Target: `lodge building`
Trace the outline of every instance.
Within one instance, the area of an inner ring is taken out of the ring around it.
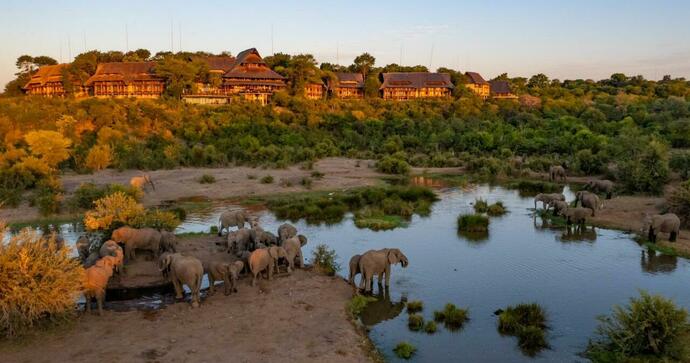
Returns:
[[[466,87],[476,95],[484,100],[488,99],[490,96],[490,85],[479,73],[473,72],[466,72],[465,75],[468,80]]]
[[[66,75],[68,64],[58,64],[56,65],[48,65],[40,67],[31,77],[29,81],[22,89],[28,94],[32,95],[54,97],[64,97],[67,93],[63,80],[63,76]],[[71,77],[71,82],[72,92],[75,97],[82,97],[88,95],[86,87],[75,77]]]
[[[222,87],[223,81],[223,75],[231,69],[235,65],[236,58],[229,56],[210,56],[197,58],[198,60],[206,64],[208,68],[208,79],[204,80],[197,80],[193,91],[182,95],[183,99],[186,103],[200,104],[224,104],[229,102],[228,97]]]
[[[304,94],[305,98],[312,100],[316,100],[323,99],[325,95],[325,86],[323,82],[311,81],[305,85],[305,90]]]
[[[125,62],[103,63],[99,64],[94,74],[86,82],[86,86],[91,88],[95,97],[115,97],[158,98],[163,93],[165,86],[163,79],[155,74],[154,69],[156,62]]]
[[[258,101],[263,104],[267,104],[272,94],[286,88],[286,78],[270,69],[255,48],[250,48],[238,54],[233,66],[223,75],[222,88],[226,95],[238,95],[244,99]]]
[[[439,98],[450,97],[454,87],[450,79],[450,75],[446,73],[414,72],[395,72],[379,74],[381,83],[380,89],[381,95],[384,99],[399,100],[405,100],[423,98]]]
[[[490,84],[491,97],[495,99],[504,99],[515,100],[519,98],[512,92],[509,82],[504,80],[495,80],[489,82]]]
[[[327,87],[331,97],[342,99],[362,99],[364,96],[364,79],[362,73],[335,73],[335,80],[329,80]]]

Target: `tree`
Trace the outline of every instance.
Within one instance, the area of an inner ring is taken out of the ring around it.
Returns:
[[[548,87],[549,83],[549,78],[545,75],[540,73],[540,74],[535,75],[530,78],[527,84],[528,87],[532,89],[542,89]]]
[[[94,171],[101,170],[107,168],[111,164],[113,156],[110,146],[106,144],[107,145],[97,145],[90,149],[85,161],[85,166],[90,169]]]
[[[196,80],[204,80],[208,78],[208,67],[205,63],[198,61],[188,61],[176,56],[166,56],[159,60],[155,68],[155,73],[164,79],[166,84],[165,93],[168,97],[175,98],[181,98],[182,94],[187,91],[191,91],[194,89]]]
[[[48,167],[55,168],[61,162],[65,160],[69,157],[69,148],[72,144],[71,140],[66,138],[58,132],[46,130],[40,130],[38,131],[32,131],[26,134],[25,139],[33,155],[40,158]]]
[[[124,61],[145,61],[149,59],[151,55],[150,51],[149,50],[140,48],[134,51],[127,52],[124,56]]]
[[[363,53],[355,58],[353,62],[356,71],[362,74],[364,78],[366,78],[370,70],[374,67],[375,63],[375,58],[368,53]]]

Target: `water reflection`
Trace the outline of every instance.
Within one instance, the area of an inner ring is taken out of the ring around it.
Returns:
[[[486,232],[471,232],[458,230],[457,233],[458,237],[467,241],[469,245],[474,246],[480,246],[486,243],[489,239],[489,235],[488,231]]]
[[[595,227],[579,226],[567,226],[562,233],[558,239],[563,242],[578,241],[589,241],[594,242],[597,238],[597,233]]]
[[[380,323],[384,321],[394,319],[402,312],[405,307],[407,299],[403,296],[398,302],[394,302],[391,300],[390,293],[388,286],[384,287],[378,284],[378,294],[373,295],[377,300],[368,304],[361,314],[360,319],[365,326],[372,326]]]
[[[641,250],[640,264],[643,271],[654,274],[658,273],[667,274],[676,270],[678,262],[678,258],[676,256],[666,255],[650,249],[645,250]]]

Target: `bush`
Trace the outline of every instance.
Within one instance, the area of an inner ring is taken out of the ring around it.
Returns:
[[[425,324],[424,329],[424,331],[429,334],[432,334],[436,332],[437,331],[437,327],[435,321],[429,321]]]
[[[402,359],[409,359],[413,356],[417,349],[411,344],[407,342],[402,342],[398,344],[397,344],[395,348],[393,350],[398,357]]]
[[[414,301],[407,302],[407,312],[411,314],[413,314],[419,312],[423,310],[423,302],[418,300]]]
[[[311,177],[315,179],[322,179],[325,175],[325,174],[319,171],[314,171],[311,173]]]
[[[117,192],[95,201],[95,207],[85,213],[84,222],[86,229],[91,231],[100,230],[108,230],[114,227],[131,224],[133,221],[144,217],[145,212],[144,207],[133,198],[121,192]]]
[[[421,315],[417,314],[410,314],[408,317],[408,328],[413,331],[418,331],[424,328],[424,319]]]
[[[311,189],[312,185],[312,179],[311,179],[307,177],[303,177],[300,182],[301,185],[307,189]]]
[[[61,204],[63,197],[63,195],[59,189],[55,189],[48,186],[40,185],[34,192],[32,203],[32,205],[37,206],[41,215],[46,216],[58,213],[60,209]]]
[[[269,175],[266,175],[260,179],[260,182],[263,184],[270,184],[274,182],[274,180],[273,176]]]
[[[635,357],[648,356],[685,361],[689,358],[683,348],[684,343],[680,338],[688,333],[687,310],[678,307],[670,300],[658,295],[651,295],[644,291],[640,291],[640,298],[630,298],[629,306],[614,306],[612,316],[599,317],[600,324],[597,329],[597,339],[588,346],[587,355],[596,358],[607,356],[618,357],[621,362]]]
[[[405,175],[409,174],[410,170],[410,165],[403,159],[396,156],[386,156],[377,162],[376,166],[378,171],[389,174]]]
[[[26,229],[11,237],[7,243],[0,243],[0,282],[0,297],[0,334],[6,337],[14,337],[43,321],[54,322],[73,317],[75,310],[75,302],[82,288],[83,269],[77,261],[72,258],[69,247],[59,248],[53,239],[47,240],[41,238],[37,231]],[[1,234],[5,234],[3,226]]]
[[[216,180],[214,176],[209,174],[204,174],[199,178],[198,182],[201,184],[211,184],[216,182]]]
[[[143,228],[147,227],[161,230],[174,231],[181,222],[177,215],[171,211],[165,211],[157,209],[148,210],[144,213],[130,220],[129,225],[136,228]]]
[[[667,202],[670,211],[674,213],[680,218],[682,226],[686,227],[690,226],[690,181],[686,181],[673,191],[667,198]]]
[[[684,179],[690,178],[690,151],[680,151],[672,154],[669,163],[670,169],[677,173]]]
[[[488,209],[488,202],[482,199],[476,199],[473,208],[474,206],[475,213],[481,214],[482,213],[486,213]]]
[[[632,155],[627,159],[621,163],[618,169],[618,179],[625,190],[632,193],[637,192],[656,194],[660,194],[669,177],[668,158],[668,153],[666,147],[658,141],[652,141],[647,146],[639,155]]]
[[[499,216],[503,215],[508,212],[507,211],[502,202],[500,201],[490,205],[487,209],[487,214],[490,216]]]
[[[458,230],[466,232],[487,232],[488,230],[489,220],[486,216],[478,214],[463,214],[458,217]]]
[[[313,252],[313,263],[319,270],[328,275],[331,276],[335,275],[336,272],[340,270],[340,266],[337,262],[337,255],[334,249],[329,249],[327,245],[323,244],[318,244]]]
[[[252,174],[247,174],[247,179],[252,180],[256,179],[257,177],[256,175]]]
[[[519,304],[515,306],[509,306],[504,311],[500,311],[498,322],[498,329],[501,334],[512,335],[518,337],[518,345],[524,353],[531,356],[543,349],[549,347],[545,337],[546,323],[546,315],[543,309],[536,303],[530,304]]]
[[[468,310],[456,307],[453,303],[447,303],[442,311],[434,311],[434,321],[439,322],[444,322],[445,327],[450,330],[454,331],[462,328],[465,322],[469,320],[468,314]]]
[[[134,187],[117,184],[111,184],[100,187],[93,183],[82,183],[74,192],[73,194],[67,202],[69,208],[74,211],[88,209],[94,207],[94,201],[113,194],[117,192],[121,192],[139,201],[143,195],[143,191]]]
[[[347,310],[351,315],[353,317],[359,316],[366,306],[371,302],[377,301],[376,297],[360,295],[354,295],[351,299],[347,304]]]

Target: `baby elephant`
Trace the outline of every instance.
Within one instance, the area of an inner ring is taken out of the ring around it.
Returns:
[[[566,218],[567,225],[570,225],[574,223],[580,225],[584,225],[586,221],[587,217],[594,215],[592,209],[583,207],[576,207],[574,208],[567,208],[566,210],[562,211],[562,215]]]
[[[257,277],[261,272],[266,271],[268,280],[271,280],[272,275],[279,258],[287,258],[287,254],[284,248],[276,246],[272,246],[272,247],[254,250],[249,258],[250,269],[253,275],[252,286],[255,285]]]
[[[675,213],[667,213],[662,215],[655,215],[650,217],[647,215],[645,219],[645,223],[648,227],[648,237],[649,241],[655,243],[658,232],[669,233],[669,242],[675,242],[679,234],[680,226],[680,219]]]
[[[91,310],[91,301],[93,297],[97,300],[98,314],[102,316],[102,307],[105,296],[105,290],[109,280],[113,273],[113,268],[116,262],[116,258],[111,256],[107,256],[98,260],[95,265],[90,267],[85,270],[83,285],[83,292],[86,303],[86,309],[89,313]]]
[[[215,287],[214,285],[216,281],[224,281],[224,295],[229,295],[233,292],[238,292],[236,287],[240,272],[244,269],[244,263],[241,261],[236,261],[231,263],[220,261],[213,261],[209,263],[208,271],[209,291],[210,295],[215,293]]]

